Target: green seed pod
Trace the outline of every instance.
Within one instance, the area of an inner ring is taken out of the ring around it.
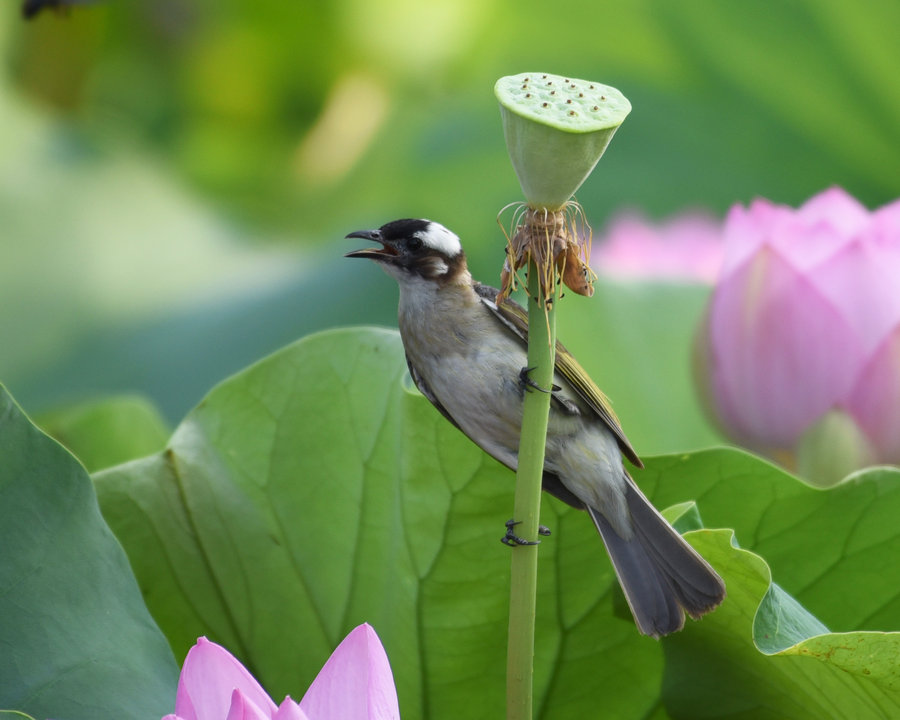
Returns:
[[[499,101],[508,151],[527,202],[533,208],[559,209],[571,198],[596,165],[616,130],[631,110],[630,102],[616,89],[606,85],[544,73],[524,73],[500,78],[495,85],[494,92]]]

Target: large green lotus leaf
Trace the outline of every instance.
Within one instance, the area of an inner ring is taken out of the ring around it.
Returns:
[[[41,415],[36,419],[41,428],[74,453],[90,472],[115,465],[159,451],[165,444],[170,434],[170,430],[154,405],[141,396],[123,396],[108,397],[58,409]]]
[[[761,556],[738,547],[733,530],[698,530],[685,534],[725,579],[729,594],[723,606],[699,622],[689,622],[684,631],[660,641],[664,656],[661,686],[655,686],[657,710],[673,718],[862,718],[900,716],[900,673],[895,662],[900,652],[900,632],[832,632],[772,579],[770,568]],[[665,514],[681,529],[697,527],[698,506],[707,525],[717,512],[710,492],[703,493],[698,483],[689,483],[686,476],[671,472],[652,479],[658,468],[677,461],[698,477],[728,485],[727,477],[768,479],[770,486],[809,488],[751,455],[723,449],[686,456],[648,459],[648,485],[658,506],[696,490],[698,501],[669,508]],[[582,527],[572,527],[573,538],[565,521],[579,514],[568,510],[556,538],[561,563],[569,559],[575,563],[569,582],[559,581],[549,595],[559,599],[562,626],[577,630],[566,622],[567,617],[591,617],[600,596],[595,587],[578,594],[592,579],[582,574],[589,558],[576,559],[578,552],[591,544]],[[582,717],[590,710],[596,679],[583,669],[567,672],[556,665],[556,681],[543,705],[554,708],[546,717],[557,717],[556,711],[566,707],[565,717]],[[893,601],[897,581],[895,569],[877,587],[875,605]],[[881,485],[880,470],[866,473],[849,495],[866,494],[869,485]],[[610,586],[616,615],[629,622],[628,610],[617,587]],[[580,658],[593,670],[603,664],[602,655],[592,658],[587,652]],[[633,703],[628,711],[610,717],[644,717]],[[644,640],[631,638],[629,645],[615,657],[629,657],[631,648]],[[862,583],[856,598],[858,603],[868,602],[866,585]],[[595,629],[588,635],[596,639],[613,623],[606,617],[599,633]],[[865,511],[853,513],[859,527],[867,525]],[[883,627],[889,629],[900,627],[900,619],[895,614]],[[831,630],[852,629],[852,612],[844,624]],[[891,523],[885,523],[884,534],[900,534]],[[862,568],[849,582],[861,582],[867,572]],[[740,499],[734,497],[732,513],[740,514]],[[655,672],[655,664],[639,667],[641,673]],[[781,555],[792,552],[790,539]],[[823,577],[841,569],[824,569]],[[846,532],[834,541],[849,539]],[[569,638],[585,635],[580,630]]]
[[[728,588],[728,598],[721,608],[687,631],[667,638],[662,642],[666,658],[662,697],[672,718],[743,718],[757,720],[818,720],[823,718],[874,719],[900,716],[900,672],[896,660],[900,652],[900,632],[831,632],[771,580],[770,570],[760,556],[736,548],[729,530],[691,536],[696,547],[722,574]]]
[[[222,383],[182,422],[163,453],[94,475],[104,513],[127,549],[151,610],[180,657],[201,633],[225,645],[243,660],[275,696],[300,695],[345,633],[359,622],[371,622],[384,641],[395,673],[404,717],[495,717],[503,713],[509,562],[509,549],[499,541],[512,508],[513,475],[480,452],[407,384],[403,352],[396,331],[368,329],[331,331],[306,338]],[[662,660],[657,642],[638,636],[632,622],[612,617],[609,607],[613,575],[586,515],[547,503],[544,516],[560,540],[576,538],[571,554],[556,553],[557,543],[548,544],[543,563],[538,682],[541,694],[547,694],[586,660],[594,677],[576,697],[596,697],[597,687],[617,690],[607,704],[623,717],[655,705]],[[573,592],[561,595],[557,582]]]
[[[304,339],[222,383],[181,423],[164,453],[95,475],[103,511],[127,549],[151,610],[181,656],[201,633],[226,645],[255,672],[275,697],[301,694],[336,644],[357,623],[370,621],[382,637],[392,662],[404,717],[495,717],[503,713],[509,550],[498,541],[512,506],[512,475],[482,454],[408,386],[402,349],[394,331],[364,329],[331,331]],[[660,643],[639,635],[628,615],[617,611],[619,591],[600,542],[584,514],[550,499],[544,502],[542,518],[554,531],[542,546],[535,686],[539,717],[591,717],[602,704],[606,718],[666,718],[673,709],[685,717],[684,701],[663,684],[665,666],[676,662],[681,691],[704,707],[718,643],[753,656],[761,674],[733,678],[719,691],[739,700],[751,696],[758,682],[782,683],[781,654],[771,659],[753,644],[778,653],[825,628],[777,585],[768,586],[768,570],[760,557],[731,545],[731,531],[696,530],[688,536],[695,544],[712,543],[707,554],[729,583],[729,597],[722,609],[678,635],[685,648],[667,663]],[[697,454],[654,458],[637,477],[661,506],[680,504],[672,513],[687,527],[736,525],[738,539],[752,547],[760,515],[751,484],[769,501],[768,518],[779,512],[802,539],[804,507],[792,497],[826,497],[750,454],[722,449]],[[856,498],[878,482],[868,477],[846,487],[843,505],[864,526]],[[776,633],[768,645],[752,628],[759,609],[758,627],[796,628]],[[814,692],[841,699],[845,685],[829,681]],[[821,651],[815,663],[833,664],[833,656]],[[789,543],[779,554],[784,564],[793,551]],[[791,579],[776,573],[776,579],[787,587]]]
[[[686,455],[676,455],[647,459],[646,468],[635,476],[659,506],[666,506],[685,497],[697,499],[706,526],[734,528],[740,545],[761,554],[772,568],[774,579],[833,630],[900,630],[900,598],[895,590],[900,586],[900,502],[900,468],[876,468],[861,472],[828,490],[811,487],[774,466],[737,450],[717,449]]]
[[[101,516],[91,481],[83,467],[60,445],[37,429],[25,416],[4,389],[0,390],[0,622],[0,708],[20,710],[36,717],[63,720],[108,720],[158,718],[173,708],[178,671],[169,647],[148,613],[124,553]]]

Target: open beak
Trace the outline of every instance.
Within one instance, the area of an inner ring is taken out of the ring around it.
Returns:
[[[362,257],[377,260],[389,260],[398,258],[399,254],[392,246],[383,239],[380,230],[363,230],[353,232],[347,235],[346,238],[361,238],[382,244],[380,248],[366,248],[352,251],[345,254],[345,257]]]

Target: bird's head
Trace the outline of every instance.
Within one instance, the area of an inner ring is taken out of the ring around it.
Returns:
[[[443,284],[453,282],[468,274],[465,257],[458,236],[443,226],[427,219],[403,219],[390,222],[374,230],[363,230],[350,233],[346,238],[361,238],[379,243],[381,247],[361,249],[347,253],[345,257],[362,257],[374,260],[401,283],[421,279]]]

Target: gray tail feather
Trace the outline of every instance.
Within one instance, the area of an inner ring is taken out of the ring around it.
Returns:
[[[599,511],[591,507],[586,508],[602,537],[639,630],[646,635],[657,637],[680,630],[684,624],[684,613],[697,618],[719,605],[725,596],[725,583],[712,568],[653,507],[629,478],[626,498],[634,533],[629,539],[622,538]]]

